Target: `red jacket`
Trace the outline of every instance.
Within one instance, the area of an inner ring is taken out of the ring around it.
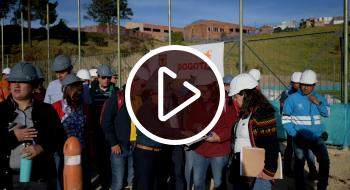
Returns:
[[[231,150],[231,130],[234,123],[237,118],[237,114],[236,113],[233,105],[229,106],[225,102],[225,107],[218,121],[212,130],[214,132],[219,136],[221,141],[217,143],[213,143],[209,142],[203,140],[199,146],[194,150],[199,154],[206,157],[215,157],[224,156],[229,154]],[[216,105],[208,112],[202,111],[207,109],[204,108],[205,103],[198,101],[192,105],[190,109],[192,113],[202,113],[200,114],[194,114],[187,122],[187,129],[191,129],[191,125],[193,126],[194,123],[200,123],[206,126],[210,122],[214,115],[216,111]]]

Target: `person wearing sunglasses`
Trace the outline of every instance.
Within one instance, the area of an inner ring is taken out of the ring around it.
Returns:
[[[98,75],[98,85],[90,87],[90,93],[92,101],[92,110],[93,122],[92,133],[94,134],[92,142],[92,147],[96,165],[97,171],[99,175],[99,181],[102,186],[102,189],[109,189],[110,185],[111,171],[109,147],[108,142],[107,142],[103,131],[100,123],[101,119],[102,108],[105,101],[119,90],[119,89],[112,84],[111,80],[113,73],[110,66],[106,64],[103,64],[98,67],[97,73]]]

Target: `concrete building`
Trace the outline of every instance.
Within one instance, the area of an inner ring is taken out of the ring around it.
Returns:
[[[81,31],[84,32],[91,32],[108,34],[108,29],[107,25],[105,25],[99,24],[101,25],[97,25],[81,27]],[[121,26],[120,29],[121,35],[133,37],[142,38],[150,38],[153,36],[146,34],[136,31],[127,29],[126,28]],[[111,25],[110,28],[110,34],[113,35],[117,34],[117,25]],[[72,28],[73,30],[77,30],[77,28]]]
[[[187,40],[209,41],[218,41],[232,38],[238,36],[239,36],[239,25],[237,24],[230,23],[217,21],[213,20],[200,20],[192,23],[188,25],[184,28],[184,39]],[[252,34],[255,29],[254,27],[244,26],[243,29],[243,33],[246,34]]]
[[[149,24],[145,23],[132,22],[128,22],[126,25],[126,28],[131,30],[138,31],[142,33],[147,34],[154,38],[159,40],[164,41],[168,40],[168,35],[169,29],[168,31],[168,26],[162,25]],[[175,32],[179,32],[183,33],[183,28],[171,27],[173,33]]]

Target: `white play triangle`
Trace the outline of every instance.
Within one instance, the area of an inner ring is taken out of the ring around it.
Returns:
[[[160,121],[166,121],[173,116],[198,99],[199,97],[200,99],[201,94],[200,90],[186,81],[183,84],[185,87],[194,93],[194,95],[190,98],[174,109],[172,110],[168,113],[164,115],[164,73],[165,73],[169,76],[174,79],[177,77],[176,73],[175,73],[166,67],[160,67],[158,71],[158,117]]]

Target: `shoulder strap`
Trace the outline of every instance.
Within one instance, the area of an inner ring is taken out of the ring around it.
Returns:
[[[123,91],[117,91],[117,95],[118,101],[117,100],[118,106],[118,112],[119,112],[121,108],[124,103],[125,99]]]

